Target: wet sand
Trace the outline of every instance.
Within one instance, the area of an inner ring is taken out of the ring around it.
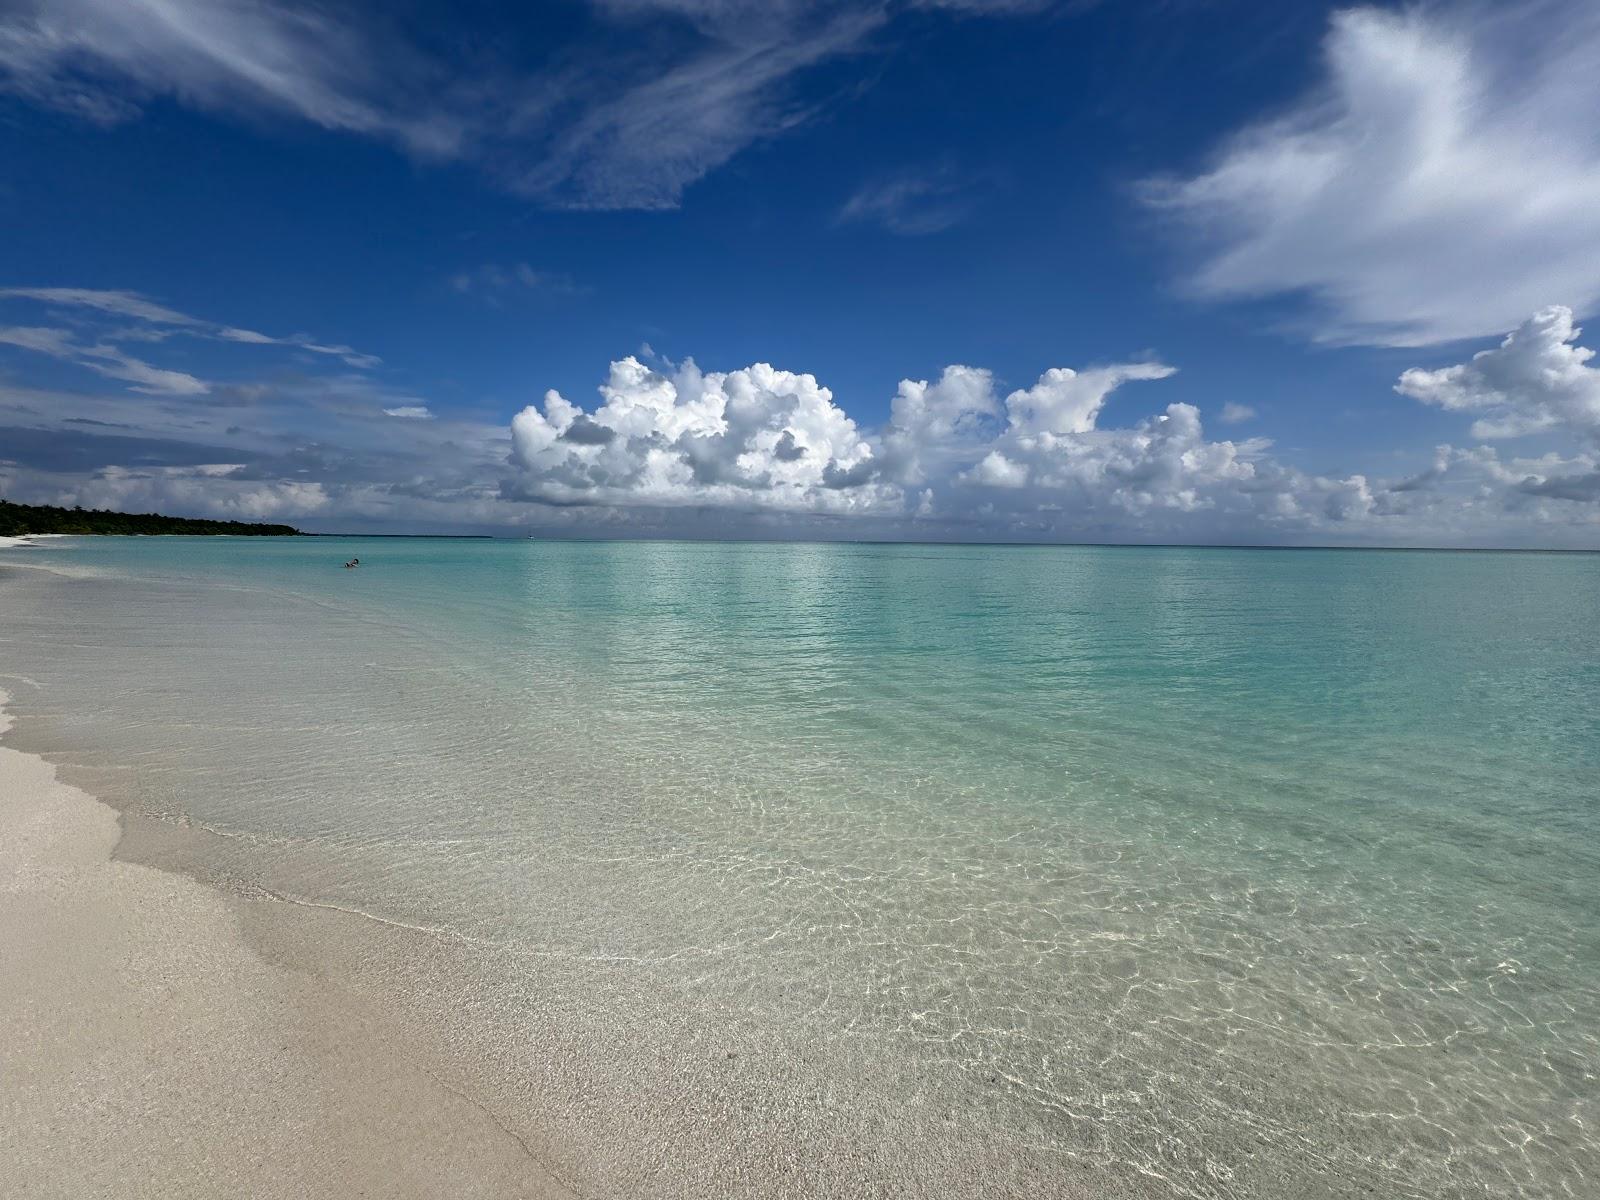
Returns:
[[[398,1032],[325,975],[262,959],[240,929],[251,908],[283,904],[234,900],[191,879],[111,857],[120,833],[114,810],[61,781],[43,759],[0,745],[0,1020],[8,1034],[0,1043],[0,1171],[8,1195],[19,1197],[155,1196],[170,1197],[563,1197],[575,1195],[529,1154],[529,1148],[476,1101],[440,1079],[401,1043]]]

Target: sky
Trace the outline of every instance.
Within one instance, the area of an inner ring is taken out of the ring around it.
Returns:
[[[1600,12],[1589,0],[1341,6],[1232,0],[576,0],[526,4],[261,0],[0,0],[0,496],[16,501],[284,522],[319,532],[1600,548],[1600,375],[1582,322],[1600,313]]]

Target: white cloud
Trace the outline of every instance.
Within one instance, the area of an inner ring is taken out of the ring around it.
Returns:
[[[542,412],[530,406],[513,421],[513,439],[527,494],[562,503],[625,505],[701,504],[936,520],[1014,532],[1083,529],[1087,520],[1120,520],[1158,510],[1189,512],[1220,507],[1258,512],[1254,491],[1268,494],[1255,466],[1267,443],[1207,442],[1193,407],[1179,403],[1129,429],[1097,430],[1094,421],[1111,390],[1129,379],[1165,379],[1173,369],[1156,363],[1125,364],[1080,372],[1055,368],[1000,403],[990,372],[954,365],[937,382],[903,381],[888,426],[872,438],[863,435],[813,378],[760,365],[727,374],[701,375],[691,364],[675,376],[659,374],[630,358],[614,364],[599,407],[590,415],[551,392]]]
[[[1295,478],[1276,468],[1264,469],[1267,442],[1208,441],[1195,408],[1181,402],[1129,427],[1098,429],[1097,417],[1109,393],[1124,381],[1169,378],[1173,369],[1149,362],[1075,372],[1061,367],[1045,372],[1032,388],[1015,391],[1006,400],[1003,426],[990,420],[998,407],[992,392],[972,394],[971,420],[958,417],[948,425],[981,431],[977,437],[944,440],[910,432],[892,416],[885,443],[915,440],[934,447],[941,472],[920,471],[919,515],[963,524],[979,519],[994,528],[1061,536],[1173,525],[1165,516],[1211,511],[1219,523],[1305,515],[1298,505],[1285,509],[1283,501],[1295,499]],[[916,395],[924,385],[902,384],[902,394]]]
[[[1035,433],[1066,434],[1087,432],[1094,429],[1101,409],[1112,391],[1128,380],[1163,380],[1175,372],[1175,368],[1152,362],[1120,365],[1078,372],[1070,368],[1053,368],[1045,372],[1032,388],[1016,391],[1006,398],[1006,407],[1013,430],[1020,434]]]
[[[320,482],[241,478],[242,467],[234,464],[203,464],[190,467],[133,468],[111,465],[70,483],[49,495],[54,503],[127,511],[164,511],[250,521],[288,521],[314,515],[328,507],[331,498]]]
[[[104,376],[132,383],[135,391],[179,395],[198,395],[208,392],[208,384],[189,373],[155,367],[106,343],[79,344],[70,330],[46,327],[0,327],[0,342],[78,364]]]
[[[982,456],[1000,426],[1003,414],[990,371],[954,364],[946,368],[937,382],[902,380],[892,402],[890,420],[882,435],[881,469],[885,477],[908,487],[919,487],[960,470]]]
[[[267,345],[291,347],[314,353],[338,358],[347,365],[359,369],[367,369],[381,365],[382,360],[376,356],[359,352],[346,345],[323,345],[301,333],[285,337],[274,337],[252,330],[234,327],[211,327],[203,336],[211,336],[219,340],[252,345]]]
[[[186,372],[156,367],[144,361],[128,355],[113,347],[102,345],[81,348],[79,363],[104,376],[131,383],[134,391],[155,394],[186,395],[204,395],[211,389],[206,382]]]
[[[202,108],[236,111],[267,111],[297,117],[326,128],[389,137],[424,155],[448,155],[459,149],[463,134],[458,119],[394,88],[395,79],[421,83],[426,65],[402,44],[337,20],[312,5],[232,0],[20,0],[0,23],[0,70],[11,92],[105,123],[132,118],[145,97],[168,94]]]
[[[795,76],[820,62],[855,50],[888,16],[883,5],[651,3],[609,7],[672,12],[691,17],[699,35],[691,47],[660,70],[612,88],[558,128],[529,165],[506,176],[513,188],[555,206],[580,209],[667,209],[679,206],[684,189],[749,145],[803,121],[810,113],[791,99],[786,88]]]
[[[609,514],[693,507],[700,513],[761,511],[840,518],[872,536],[996,537],[1047,540],[1314,542],[1397,544],[1591,544],[1600,538],[1600,461],[1589,451],[1503,459],[1488,447],[1441,447],[1428,471],[1388,480],[1371,471],[1316,476],[1277,459],[1268,440],[1208,437],[1197,407],[1178,400],[1128,425],[1101,426],[1106,401],[1124,383],[1170,379],[1173,368],[1153,361],[1045,371],[1033,385],[1001,396],[991,372],[968,366],[949,366],[936,381],[903,380],[883,428],[860,429],[813,378],[758,365],[739,372],[702,374],[692,364],[663,374],[630,358],[614,363],[599,406],[587,412],[553,392],[513,420],[514,462],[520,473],[507,494]],[[1590,373],[1559,321],[1540,325],[1548,313],[1529,325]],[[1563,376],[1547,360],[1540,378],[1559,389]],[[1246,420],[1248,406],[1233,403],[1224,411]],[[1467,387],[1449,368],[1438,375]]]
[[[748,146],[812,118],[818,107],[797,102],[789,87],[801,73],[827,60],[867,50],[870,37],[902,7],[891,0],[590,0],[608,28],[576,31],[565,46],[519,46],[520,30],[485,24],[477,44],[506,47],[499,60],[480,50],[453,60],[439,42],[427,48],[405,36],[383,8],[334,8],[304,0],[18,0],[0,11],[0,90],[104,124],[134,119],[157,96],[228,115],[273,116],[391,142],[422,158],[472,161],[510,188],[555,207],[664,209],[677,206],[685,188]],[[936,6],[1015,15],[1038,5],[1001,0],[966,0]],[[531,50],[545,65],[534,75],[512,64]]]
[[[993,181],[981,175],[963,174],[948,166],[929,170],[907,170],[873,180],[860,187],[839,210],[836,220],[841,224],[861,223],[874,224],[900,236],[921,236],[941,232],[952,227],[968,217],[979,200],[981,190],[990,186]]]
[[[1230,401],[1223,405],[1219,419],[1226,424],[1240,424],[1253,419],[1258,415],[1257,410],[1248,405]]]
[[[1314,336],[1328,342],[1412,346],[1499,333],[1539,308],[1556,303],[1591,312],[1600,300],[1600,166],[1600,8],[1592,4],[1524,3],[1392,11],[1364,8],[1336,13],[1326,44],[1327,81],[1283,115],[1235,136],[1206,171],[1188,179],[1152,182],[1147,195],[1158,208],[1185,220],[1208,254],[1188,283],[1203,297],[1243,297],[1296,294],[1311,300]]]
[[[564,273],[539,270],[524,261],[509,265],[491,263],[458,272],[450,277],[449,285],[455,292],[480,296],[491,304],[498,304],[503,298],[515,293],[540,294],[551,296],[577,296],[585,291]]]
[[[8,287],[0,289],[0,299],[30,300],[54,306],[90,308],[108,314],[159,324],[185,326],[200,324],[195,319],[129,291],[55,287],[42,288]]]
[[[1468,362],[1436,370],[1411,369],[1404,372],[1396,388],[1401,394],[1447,410],[1481,413],[1471,428],[1474,436],[1487,439],[1510,438],[1559,429],[1600,442],[1600,370],[1588,365],[1595,352],[1575,344],[1582,331],[1574,327],[1572,310],[1557,305],[1538,312],[1494,348],[1478,353]]]
[[[764,363],[728,373],[702,373],[691,360],[665,375],[629,357],[612,364],[608,381],[599,389],[604,402],[588,413],[551,390],[542,407],[527,406],[512,421],[513,456],[524,472],[523,494],[552,502],[667,506],[704,505],[837,513],[875,509],[894,493],[880,485],[845,486],[871,462],[872,447],[814,377],[775,370]]]
[[[156,342],[177,335],[239,344],[281,346],[332,357],[355,369],[368,369],[382,364],[380,359],[344,345],[325,345],[301,333],[280,338],[241,328],[200,320],[129,291],[73,288],[0,288],[0,301],[30,302],[56,309],[84,310],[94,315],[123,317],[142,323],[132,328],[101,328],[95,345],[77,345],[70,330],[36,327],[13,327],[0,333],[0,341],[75,361],[105,376],[135,383],[140,390],[186,394],[203,394],[208,386],[193,375],[154,367],[128,355],[115,342]]]
[[[1007,390],[984,368],[950,365],[935,380],[902,380],[881,427],[862,426],[815,377],[760,364],[730,372],[702,372],[692,361],[653,369],[632,357],[617,362],[587,409],[554,392],[505,423],[464,418],[356,372],[323,369],[308,359],[247,382],[202,381],[172,367],[132,358],[118,344],[47,325],[0,326],[0,344],[76,362],[134,383],[133,391],[43,392],[0,382],[0,491],[15,499],[312,522],[323,528],[545,528],[569,532],[1123,541],[1600,546],[1600,421],[1592,359],[1564,309],[1541,311],[1498,346],[1460,364],[1407,371],[1397,390],[1428,405],[1478,418],[1477,436],[1540,435],[1532,450],[1508,453],[1486,445],[1440,445],[1426,465],[1395,478],[1372,468],[1318,476],[1280,458],[1266,439],[1214,437],[1165,364],[1150,361],[1046,370],[1029,386]],[[1142,419],[1107,423],[1111,397],[1143,398],[1158,383],[1157,401]],[[256,338],[222,338],[215,324],[190,318],[199,335],[240,343],[235,356],[259,362]],[[175,352],[177,337],[147,342],[151,355]]]
[[[6,344],[60,358],[69,358],[78,351],[73,344],[71,330],[47,327],[12,327],[0,328],[0,343]]]
[[[1001,451],[991,450],[976,466],[962,476],[963,480],[978,483],[989,487],[1018,488],[1025,486],[1028,480],[1029,472],[1027,465],[1011,461]],[[919,501],[920,512],[928,516],[932,511],[931,505],[922,508]]]

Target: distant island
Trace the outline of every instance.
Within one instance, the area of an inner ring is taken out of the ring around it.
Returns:
[[[289,525],[172,517],[153,513],[135,514],[104,510],[18,504],[0,500],[0,538],[47,534],[93,535],[223,535],[246,536],[299,536],[302,532]]]

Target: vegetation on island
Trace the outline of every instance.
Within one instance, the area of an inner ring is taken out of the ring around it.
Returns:
[[[0,536],[10,537],[43,534],[99,535],[205,535],[282,536],[299,535],[300,531],[289,525],[173,517],[152,513],[135,514],[104,510],[18,504],[0,500]]]

